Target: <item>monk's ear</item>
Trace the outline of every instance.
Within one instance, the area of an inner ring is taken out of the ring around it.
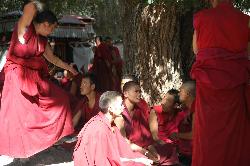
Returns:
[[[92,90],[95,90],[95,84],[92,84],[91,87]]]
[[[128,91],[124,91],[123,94],[126,99],[128,96]]]

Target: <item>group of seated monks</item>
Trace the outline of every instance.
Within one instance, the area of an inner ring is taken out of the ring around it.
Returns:
[[[170,89],[167,93],[163,95],[160,105],[149,106],[146,101],[141,98],[141,89],[139,84],[135,77],[131,75],[127,75],[122,78],[121,84],[123,105],[121,116],[116,117],[113,124],[120,130],[121,134],[126,140],[132,150],[141,154],[152,160],[156,165],[191,165],[192,157],[192,135],[195,95],[195,82],[190,81],[183,83],[179,90],[174,89]],[[72,113],[74,128],[79,132],[88,121],[99,113],[101,109],[99,105],[99,101],[102,93],[96,90],[96,76],[92,73],[86,73],[81,76],[80,94],[82,97],[78,100],[76,105],[72,107],[73,109]]]

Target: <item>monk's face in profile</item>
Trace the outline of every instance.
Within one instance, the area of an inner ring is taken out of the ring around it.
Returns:
[[[45,22],[37,24],[37,33],[41,35],[41,36],[45,36],[46,37],[50,35],[54,30],[57,26],[57,23],[51,24],[47,22]]]
[[[170,111],[174,109],[175,105],[175,99],[174,95],[172,95],[168,93],[164,95],[162,99],[161,104],[163,108],[163,111]]]
[[[91,92],[95,90],[95,85],[91,83],[90,79],[88,78],[83,78],[81,84],[80,90],[82,95],[87,95],[91,93]]]
[[[121,115],[122,112],[124,108],[123,103],[122,96],[121,98],[120,96],[116,98],[114,102],[113,101],[110,107],[110,110],[116,117]]]
[[[141,98],[141,90],[139,85],[135,85],[131,87],[125,92],[124,93],[125,98],[129,99],[132,103],[139,103]]]

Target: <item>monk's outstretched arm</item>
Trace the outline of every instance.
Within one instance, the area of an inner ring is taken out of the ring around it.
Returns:
[[[61,60],[61,59],[54,55],[52,50],[49,44],[47,43],[45,51],[43,55],[48,61],[56,66],[69,71],[74,75],[77,75],[78,73],[73,67],[66,63]]]
[[[23,14],[18,21],[18,38],[20,43],[22,44],[26,43],[25,42],[24,36],[26,28],[27,27],[31,24],[33,20],[36,15],[37,11],[37,9],[34,3],[32,2],[29,3],[25,5],[23,10]]]

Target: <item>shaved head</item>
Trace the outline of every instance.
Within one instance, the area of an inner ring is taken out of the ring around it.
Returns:
[[[126,82],[123,87],[123,92],[125,92],[136,86],[140,86],[138,82],[134,81],[128,81],[130,82]]]
[[[182,83],[184,84],[180,87],[187,92],[191,97],[195,97],[196,91],[196,85],[195,81],[188,81],[184,83]]]

